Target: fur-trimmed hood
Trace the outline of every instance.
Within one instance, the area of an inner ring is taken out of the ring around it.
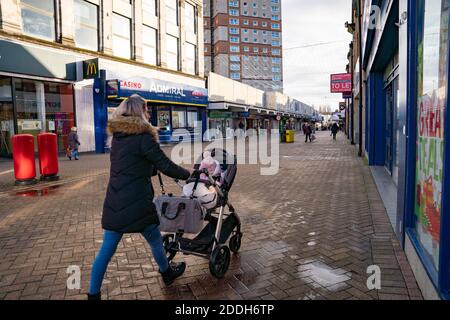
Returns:
[[[124,116],[120,116],[110,120],[109,119],[107,129],[110,134],[121,133],[131,135],[136,135],[148,133],[152,135],[157,142],[159,137],[157,128],[153,127],[150,123],[145,121],[141,117]]]

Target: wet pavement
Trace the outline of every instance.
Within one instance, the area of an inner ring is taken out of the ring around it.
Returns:
[[[145,241],[139,234],[124,236],[108,269],[103,288],[103,298],[111,299],[422,299],[413,274],[395,236],[368,167],[356,157],[354,148],[347,143],[341,134],[334,143],[326,132],[317,134],[318,138],[313,144],[305,144],[298,135],[299,142],[280,145],[280,169],[278,175],[262,176],[258,165],[240,165],[235,183],[230,194],[230,200],[242,218],[244,236],[240,253],[233,255],[228,273],[221,281],[210,276],[207,260],[190,256],[177,255],[175,261],[187,261],[188,267],[184,275],[168,288],[159,277],[157,266]],[[101,210],[108,179],[108,155],[84,155],[79,162],[61,162],[61,182],[42,184],[24,189],[16,189],[3,179],[10,173],[0,176],[5,187],[0,192],[0,299],[85,299],[92,261],[102,242]],[[66,285],[67,269],[71,265],[81,266],[81,290],[69,290]],[[370,290],[366,284],[368,278],[367,267],[377,265],[381,270],[381,290]],[[167,190],[176,194],[181,190],[166,178]],[[4,162],[0,164],[0,172],[8,170],[8,164]],[[158,185],[154,180],[155,191]]]

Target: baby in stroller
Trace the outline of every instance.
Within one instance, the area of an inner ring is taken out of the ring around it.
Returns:
[[[195,192],[193,193],[195,182],[191,182],[187,184],[183,187],[183,195],[187,197],[191,197],[192,196],[199,200],[199,201],[205,209],[213,209],[216,205],[218,196],[215,188],[211,184],[207,176],[201,172],[199,181],[196,188]],[[206,169],[211,177],[216,181],[216,182],[220,187],[220,183],[222,172],[219,162],[213,158],[210,151],[205,151],[203,154],[203,158],[200,164],[199,169],[200,171]]]

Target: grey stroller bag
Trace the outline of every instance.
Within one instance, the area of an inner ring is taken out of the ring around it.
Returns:
[[[185,197],[177,197],[162,195],[154,201],[160,221],[160,231],[174,233],[181,231],[185,233],[196,233],[200,232],[203,226],[203,222],[204,218],[203,211],[201,204],[198,200]]]

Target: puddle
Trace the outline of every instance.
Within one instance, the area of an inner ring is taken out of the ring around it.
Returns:
[[[26,197],[31,197],[46,196],[54,193],[58,190],[60,186],[51,186],[46,188],[29,190],[15,192],[13,195],[17,196]]]
[[[302,266],[302,270],[299,271],[300,275],[304,276],[308,276],[315,282],[319,284],[324,287],[330,288],[329,287],[333,286],[333,290],[339,290],[340,284],[345,285],[343,282],[350,280],[351,278],[345,274],[346,270],[338,268],[339,269],[334,269],[330,267],[324,263],[317,261],[315,261],[306,266]]]

